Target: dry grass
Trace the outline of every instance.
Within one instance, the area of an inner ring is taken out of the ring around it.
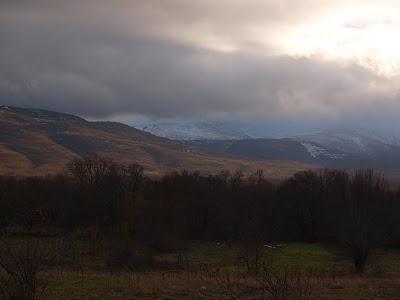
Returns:
[[[260,284],[254,278],[240,277],[228,277],[222,274],[218,275],[208,275],[189,272],[151,272],[135,274],[130,274],[123,273],[110,275],[109,273],[95,272],[86,273],[83,279],[76,272],[64,272],[54,275],[55,281],[48,287],[45,299],[67,299],[71,300],[86,299],[231,299],[273,299],[266,296],[260,288]],[[400,278],[361,278],[353,276],[342,278],[327,277],[311,278],[310,283],[313,292],[310,297],[305,299],[325,300],[384,299],[400,299]]]
[[[64,245],[58,240],[51,238],[41,239],[42,244],[57,248],[60,255],[57,258],[58,262],[48,267],[43,278],[50,279],[43,299],[77,300],[82,299],[195,299],[226,299],[230,300],[237,299],[273,299],[270,293],[265,292],[267,283],[260,273],[258,277],[247,274],[244,268],[235,261],[235,249],[217,243],[195,243],[189,252],[179,255],[174,253],[155,256],[155,265],[147,271],[142,272],[131,270],[125,270],[109,272],[105,270],[102,254],[91,251],[89,241],[64,241]],[[368,267],[366,276],[360,277],[353,274],[350,261],[336,261],[331,249],[313,244],[292,244],[282,249],[277,249],[274,253],[268,252],[267,256],[274,255],[274,266],[282,272],[274,275],[278,282],[286,280],[292,289],[301,286],[306,296],[298,299],[309,300],[400,299],[400,269],[397,264],[400,252],[387,250],[378,252],[381,263],[381,272],[378,274],[374,272],[375,265]],[[315,272],[303,277],[303,272],[309,268],[316,268]],[[13,239],[10,243],[17,246],[25,239]],[[179,263],[183,254],[184,267]],[[295,271],[286,273],[284,267]],[[274,287],[274,282],[269,282],[270,286]]]

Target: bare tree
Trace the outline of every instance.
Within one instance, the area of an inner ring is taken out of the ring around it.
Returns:
[[[22,245],[13,245],[8,241],[1,239],[0,258],[0,294],[4,300],[37,300],[41,299],[47,285],[45,280],[42,277],[39,285],[38,281],[38,277],[44,270],[44,261],[49,258],[43,248],[39,245],[37,241],[27,241]]]
[[[378,237],[379,225],[379,206],[383,204],[384,198],[387,190],[387,186],[383,177],[374,175],[373,170],[358,170],[351,179],[348,203],[348,211],[345,232],[347,245],[349,246],[354,263],[356,272],[360,274],[364,273],[365,267],[372,247],[376,245]]]

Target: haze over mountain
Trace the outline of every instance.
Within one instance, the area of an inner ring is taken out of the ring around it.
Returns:
[[[390,177],[400,177],[400,136],[395,128],[382,128],[376,127],[375,130],[354,126],[346,126],[338,127],[331,123],[322,124],[304,123],[300,126],[296,126],[295,122],[289,122],[281,124],[277,122],[260,122],[237,120],[208,120],[203,121],[191,120],[175,120],[165,121],[143,120],[134,124],[140,128],[151,133],[179,141],[185,145],[209,153],[227,155],[243,159],[258,160],[279,160],[303,162],[323,167],[352,169],[363,168],[374,168]]]
[[[279,139],[255,139],[233,140],[207,140],[185,141],[185,145],[190,145],[199,150],[211,153],[218,153],[247,159],[284,160],[299,161],[307,163],[319,165],[321,167],[352,169],[367,168],[374,168],[390,177],[398,177],[400,169],[400,147],[398,142],[388,143],[368,137],[352,136],[343,137],[342,132],[338,132],[339,139],[330,139],[324,143],[307,137]]]
[[[194,140],[209,139],[211,140],[220,139],[224,140],[229,139],[238,139],[251,138],[256,137],[243,127],[244,124],[225,121],[192,120],[159,120],[155,121],[143,120],[132,122],[131,123],[134,127],[153,134],[157,136],[168,138],[174,140]]]
[[[254,124],[241,121],[235,122],[231,120],[226,122],[207,120],[202,121],[192,120],[158,121],[154,122],[148,121],[135,124],[140,128],[153,134],[179,141],[185,145],[190,146],[205,152],[236,156],[241,158],[263,160],[280,160],[299,161],[316,164],[324,167],[351,168],[373,167],[386,170],[390,169],[395,170],[400,168],[400,139],[397,135],[356,127],[338,127],[319,129],[305,128],[292,128],[288,125],[281,128],[270,128],[265,124]]]
[[[122,121],[131,125],[136,128],[146,131],[155,135],[175,140],[233,139],[260,138],[300,138],[302,137],[315,140],[327,134],[339,138],[339,134],[344,138],[353,136],[369,137],[372,139],[377,139],[384,143],[395,143],[400,140],[400,129],[395,126],[387,127],[372,123],[366,126],[356,122],[341,126],[334,122],[320,120],[316,121],[283,120],[283,121],[266,119],[262,120],[225,118],[186,118],[164,119],[137,118],[129,119],[122,119]]]

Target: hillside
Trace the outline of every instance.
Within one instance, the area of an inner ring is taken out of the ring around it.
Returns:
[[[265,169],[267,176],[277,178],[281,178],[289,175],[296,171],[312,167],[312,165],[290,161],[266,160],[251,160],[230,157],[220,154],[205,154],[200,151],[164,138],[159,137],[120,123],[110,122],[90,122],[76,116],[42,110],[17,108],[2,106],[0,110],[0,174],[15,175],[35,175],[51,173],[61,171],[72,157],[77,156],[82,157],[96,154],[108,156],[122,163],[137,162],[144,166],[148,174],[159,174],[166,171],[187,169],[205,172],[216,172],[224,169],[235,170],[241,169],[248,173],[259,168]]]
[[[257,139],[227,140],[206,140],[188,141],[182,142],[186,145],[190,145],[202,151],[210,153],[219,153],[248,159],[267,160],[286,160],[307,162],[312,161],[312,158],[305,147],[304,147],[297,141],[285,139],[265,139],[259,138]]]
[[[182,141],[182,144],[189,146],[204,152],[212,154],[227,155],[238,159],[255,160],[272,160],[293,161],[316,165],[323,167],[346,169],[373,168],[389,178],[398,180],[400,177],[400,144],[398,139],[392,138],[392,139],[377,135],[372,134],[364,130],[358,129],[347,129],[338,129],[326,130],[306,135],[298,136],[290,138],[274,139],[261,138],[253,139],[229,140],[204,140]]]

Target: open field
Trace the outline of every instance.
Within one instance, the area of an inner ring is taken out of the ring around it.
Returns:
[[[57,249],[57,254],[40,277],[47,287],[42,299],[214,299],[270,299],[260,289],[264,270],[262,266],[259,275],[249,274],[240,256],[241,250],[236,246],[229,247],[225,244],[215,243],[194,242],[185,252],[156,254],[150,267],[140,271],[122,268],[110,270],[105,266],[103,250],[93,248],[89,242],[48,238],[39,240],[40,245],[50,249]],[[292,243],[276,249],[262,248],[261,256],[262,265],[273,265],[275,270],[303,270],[307,276],[310,286],[311,299],[400,299],[400,250],[376,250],[371,257],[365,276],[359,277],[353,273],[353,266],[343,253],[336,248],[315,244],[300,244]],[[34,243],[34,240],[20,239],[5,240],[12,247],[19,247],[27,242]]]

